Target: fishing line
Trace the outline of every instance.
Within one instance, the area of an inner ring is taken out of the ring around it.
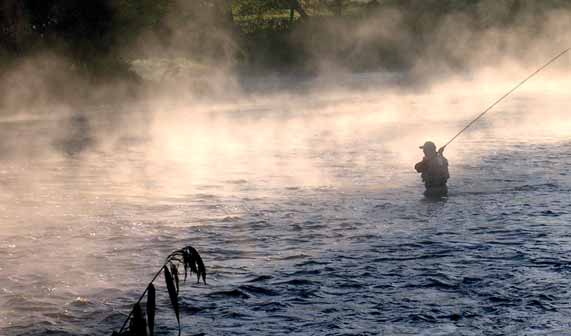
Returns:
[[[450,140],[440,149],[442,150],[445,148],[451,143],[459,136],[477,121],[481,118],[503,100],[533,77],[539,73],[550,65],[566,53],[570,51],[571,49],[570,47],[560,53],[530,75],[501,97],[497,100],[467,125]]]

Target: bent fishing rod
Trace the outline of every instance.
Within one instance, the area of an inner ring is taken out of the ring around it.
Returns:
[[[473,120],[468,124],[450,140],[443,146],[441,147],[439,151],[442,151],[459,136],[492,109],[503,100],[532,78],[550,65],[566,53],[570,51],[571,49],[569,48],[560,53],[530,75],[526,78],[520,82],[513,88],[497,100],[481,113]]]

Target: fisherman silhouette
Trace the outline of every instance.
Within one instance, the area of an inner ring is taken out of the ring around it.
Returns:
[[[436,146],[432,141],[427,141],[424,145],[419,147],[423,150],[425,156],[421,162],[418,162],[415,166],[415,170],[422,175],[421,176],[426,188],[424,195],[428,197],[441,197],[447,195],[448,189],[446,184],[449,177],[448,165],[448,161],[443,155],[445,147],[443,147],[436,151]]]

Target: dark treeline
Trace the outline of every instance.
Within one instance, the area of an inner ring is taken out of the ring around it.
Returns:
[[[129,59],[145,57],[148,53],[189,57],[199,62],[225,62],[249,69],[309,70],[324,59],[357,69],[374,67],[405,68],[413,62],[412,58],[428,45],[431,36],[441,20],[450,14],[463,14],[473,30],[516,25],[522,20],[539,30],[549,10],[571,8],[571,1],[565,0],[344,0],[92,0],[3,0],[0,6],[0,60],[4,66],[23,57],[48,50],[71,60],[75,68],[96,78],[128,74]],[[379,33],[387,23],[387,14],[391,11],[399,13],[400,31]],[[357,30],[364,21],[373,26],[366,38],[358,38]],[[403,34],[407,37],[405,42],[398,37]]]

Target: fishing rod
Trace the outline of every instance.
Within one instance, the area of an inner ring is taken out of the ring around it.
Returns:
[[[497,100],[467,125],[450,140],[442,147],[441,147],[439,151],[442,151],[459,136],[477,121],[482,118],[485,114],[491,110],[498,104],[512,93],[515,91],[533,77],[549,66],[563,55],[571,50],[571,48],[568,48],[560,53],[530,75],[501,97]]]

